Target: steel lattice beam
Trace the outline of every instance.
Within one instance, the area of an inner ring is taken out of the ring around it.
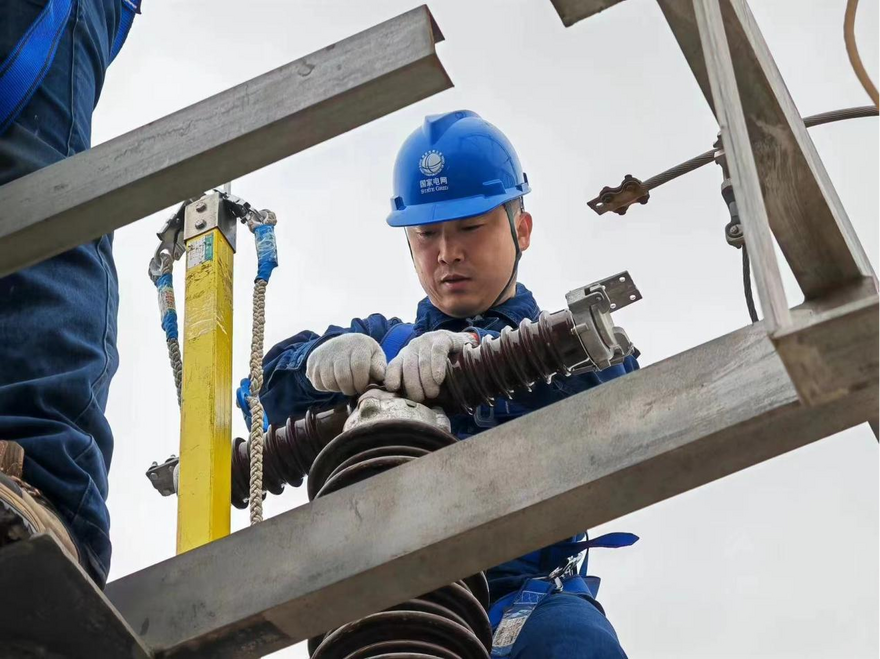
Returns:
[[[161,656],[259,656],[431,590],[462,577],[766,460],[874,417],[878,402],[875,329],[853,334],[850,349],[868,356],[862,383],[832,405],[803,406],[763,326],[755,324],[440,451],[110,584],[106,593],[134,629],[143,630],[144,641]],[[840,309],[843,301],[833,300],[792,310],[806,332],[815,328],[807,319],[824,309]],[[866,304],[877,314],[877,296],[852,311],[864,320]],[[843,312],[835,320],[845,325],[854,318]]]
[[[723,26],[730,49],[738,94],[744,113],[771,228],[806,297],[810,299],[855,282],[861,278],[875,275],[820,158],[750,10],[744,0],[721,0]],[[710,106],[715,104],[692,0],[657,0]],[[713,29],[712,20],[705,20],[702,27],[707,33]],[[721,85],[729,85],[730,79],[719,78]]]
[[[435,52],[435,43],[443,38],[426,7],[420,7],[363,32],[82,153],[0,187],[0,277],[61,252],[203,192],[453,86]]]
[[[728,89],[738,87],[738,97],[742,105],[771,228],[807,299],[818,297],[875,275],[828,175],[745,0],[720,0],[724,26],[735,73],[735,83],[728,75],[718,82]],[[710,107],[715,105],[693,0],[657,0],[660,7]],[[612,0],[551,0],[564,23],[570,25],[617,3]],[[703,30],[708,34],[714,26],[711,21],[704,21]]]

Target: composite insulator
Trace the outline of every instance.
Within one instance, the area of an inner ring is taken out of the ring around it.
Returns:
[[[311,659],[354,659],[372,657],[411,657],[449,659],[488,659],[491,650],[492,634],[487,612],[489,600],[488,584],[483,572],[351,623],[309,641]],[[325,446],[313,463],[308,480],[309,500],[320,497],[455,443],[457,439],[447,431],[422,421],[402,419],[374,420],[345,431]]]
[[[455,408],[471,413],[481,404],[493,405],[497,396],[511,397],[518,391],[529,391],[536,382],[550,382],[553,377],[568,375],[574,367],[585,362],[588,356],[576,332],[574,319],[569,309],[552,313],[542,312],[538,320],[523,319],[517,330],[506,327],[498,337],[486,337],[475,347],[468,346],[458,355],[449,361],[444,386],[444,402],[450,402]]]
[[[317,411],[310,408],[302,418],[289,418],[283,426],[271,426],[265,434],[263,457],[263,486],[273,494],[281,494],[286,483],[298,488],[308,473],[316,457],[331,440],[342,432],[344,424],[351,411],[347,404],[329,410]],[[247,509],[249,496],[250,462],[248,442],[241,438],[236,438],[233,444],[232,467],[232,503],[236,508]]]

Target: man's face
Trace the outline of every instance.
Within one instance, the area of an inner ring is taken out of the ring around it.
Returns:
[[[516,252],[505,208],[501,206],[483,215],[465,219],[408,228],[407,232],[417,273],[422,287],[434,305],[448,315],[458,318],[472,317],[488,310],[507,284],[513,270]],[[522,211],[514,218],[520,250],[525,251],[529,247],[532,219],[528,212]],[[506,299],[514,293],[513,281],[501,300]]]

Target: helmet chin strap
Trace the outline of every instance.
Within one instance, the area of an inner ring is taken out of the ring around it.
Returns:
[[[518,270],[518,266],[522,253],[518,242],[518,238],[516,232],[515,219],[515,215],[509,203],[505,203],[504,208],[508,218],[511,234],[514,244],[516,253],[511,275],[499,294],[492,303],[489,308],[493,308],[501,302],[511,284],[515,281]]]

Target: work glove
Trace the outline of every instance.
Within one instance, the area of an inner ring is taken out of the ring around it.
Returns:
[[[364,393],[371,380],[382,383],[386,369],[386,358],[380,345],[370,336],[357,333],[347,333],[333,338],[315,348],[308,358],[306,368],[306,376],[316,390],[324,392],[340,392],[349,396]]]
[[[385,387],[390,391],[400,391],[407,398],[416,402],[437,397],[446,375],[448,357],[462,351],[466,345],[477,345],[478,339],[475,334],[468,332],[459,333],[441,330],[426,333],[412,340],[388,365],[385,375]]]

